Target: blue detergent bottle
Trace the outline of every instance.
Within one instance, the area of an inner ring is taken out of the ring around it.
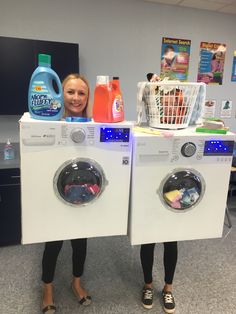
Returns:
[[[35,119],[44,120],[51,120],[55,121],[61,119],[64,111],[63,96],[62,86],[59,78],[55,71],[51,69],[51,56],[44,54],[38,54],[38,66],[32,74],[29,86],[28,97],[28,106],[31,117]],[[53,81],[56,84],[58,91],[56,91],[53,85]]]

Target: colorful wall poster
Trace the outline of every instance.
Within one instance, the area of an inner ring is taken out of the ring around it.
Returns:
[[[200,47],[200,58],[198,68],[198,72],[197,81],[199,82],[203,82],[207,84],[211,84],[222,85],[224,68],[225,56],[226,50],[226,46],[225,44],[215,43],[201,42]]]
[[[236,51],[234,51],[233,61],[232,70],[231,80],[232,82],[236,82]]]
[[[216,100],[206,100],[204,105],[203,112],[203,118],[213,118],[215,116]]]
[[[161,56],[161,72],[160,74],[161,78],[168,77],[171,79],[174,79],[182,81],[186,81],[188,77],[189,61],[190,56],[190,52],[191,40],[182,39],[170,38],[163,37],[162,41]]]
[[[232,105],[232,101],[230,100],[223,100],[222,103],[221,107],[221,111],[220,116],[223,118],[229,118],[231,117]]]

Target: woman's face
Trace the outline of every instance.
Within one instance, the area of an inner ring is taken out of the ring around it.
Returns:
[[[84,81],[80,79],[69,79],[64,86],[64,105],[66,110],[69,115],[74,116],[82,116],[83,111],[87,105],[88,95],[88,87]]]

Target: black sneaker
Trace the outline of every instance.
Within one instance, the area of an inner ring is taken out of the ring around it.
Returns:
[[[174,297],[171,292],[168,292],[162,291],[162,298],[164,311],[167,313],[174,313],[175,309],[175,304]]]
[[[153,305],[153,289],[151,288],[146,288],[144,287],[142,291],[142,303],[144,307],[144,308],[149,309],[151,309]]]

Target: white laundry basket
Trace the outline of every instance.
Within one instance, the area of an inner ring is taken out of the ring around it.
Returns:
[[[138,116],[138,124],[141,124],[143,103],[145,107],[146,117],[149,126],[154,128],[171,129],[179,129],[188,127],[193,111],[202,83],[196,83],[173,81],[162,81],[158,82],[139,82],[138,85],[137,104]]]

